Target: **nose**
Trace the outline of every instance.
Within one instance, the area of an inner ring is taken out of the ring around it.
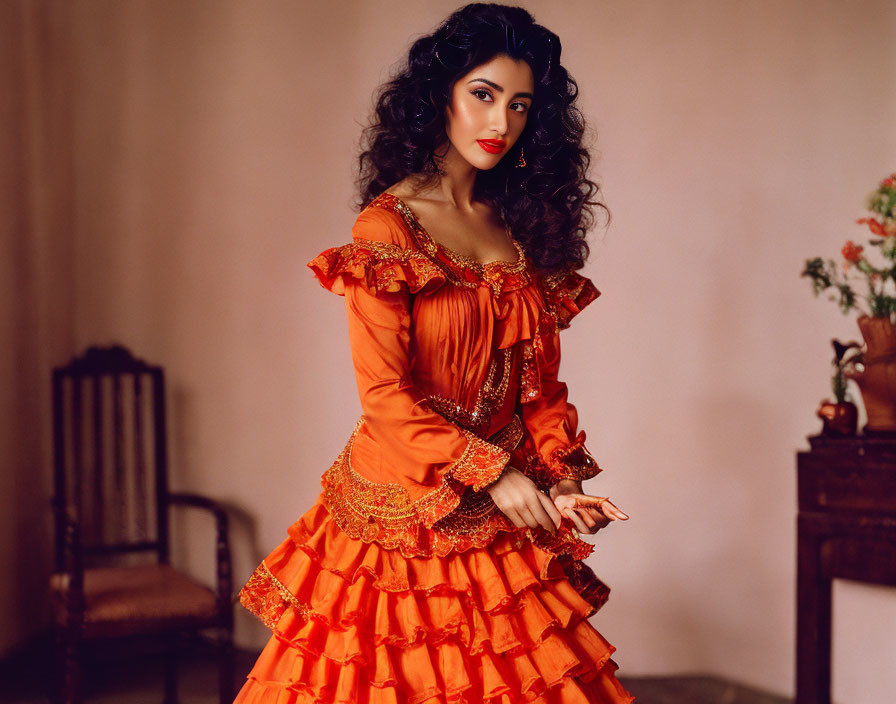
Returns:
[[[498,135],[503,137],[506,133],[508,128],[508,122],[506,112],[503,106],[496,102],[493,107],[491,113],[491,129],[495,131]]]

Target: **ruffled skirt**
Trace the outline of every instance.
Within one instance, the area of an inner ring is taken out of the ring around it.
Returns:
[[[614,649],[587,620],[605,600],[608,589],[579,561],[566,562],[534,545],[519,532],[500,532],[490,545],[440,557],[403,557],[400,552],[351,538],[340,530],[320,499],[288,531],[289,536],[266,557],[240,592],[240,602],[274,632],[235,699],[235,704],[459,704],[466,703],[513,704],[536,701],[547,704],[628,703],[635,700],[615,678]]]

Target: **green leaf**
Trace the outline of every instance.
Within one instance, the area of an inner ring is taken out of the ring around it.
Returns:
[[[855,305],[855,295],[854,293],[848,284],[839,284],[837,287],[840,293],[839,305],[844,313],[848,313]]]

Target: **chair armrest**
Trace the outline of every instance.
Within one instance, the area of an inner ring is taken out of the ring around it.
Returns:
[[[202,509],[212,513],[215,519],[216,529],[217,585],[217,594],[218,604],[223,613],[229,613],[232,618],[232,572],[227,513],[223,506],[213,500],[203,496],[186,493],[170,492],[167,496],[168,504],[173,505],[178,505]]]

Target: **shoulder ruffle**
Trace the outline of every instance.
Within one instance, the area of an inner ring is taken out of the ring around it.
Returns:
[[[446,282],[445,273],[423,251],[403,248],[393,243],[355,237],[350,243],[326,249],[306,264],[314,273],[322,287],[338,295],[344,295],[346,278],[360,281],[373,295],[383,291],[398,292],[404,284],[411,293],[430,292]]]
[[[591,280],[571,268],[564,268],[539,277],[546,304],[556,323],[556,328],[560,330],[568,328],[571,320],[589,304],[600,296],[600,292]]]

